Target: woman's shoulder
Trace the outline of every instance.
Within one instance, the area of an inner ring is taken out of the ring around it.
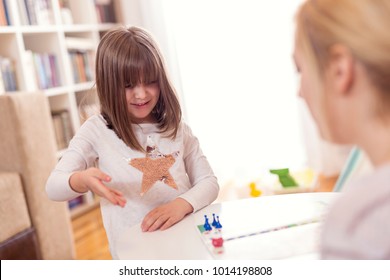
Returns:
[[[390,181],[390,165],[387,165],[375,170],[370,174],[354,180],[347,185],[340,199],[333,205],[331,213],[337,217],[337,220],[348,225],[354,224],[354,222],[361,220],[365,218],[369,219],[374,216],[379,212],[386,212],[390,211],[390,190],[388,182]]]
[[[373,170],[370,173],[350,181],[346,187],[346,193],[364,193],[376,195],[382,191],[388,191],[390,194],[390,188],[388,188],[388,183],[390,180],[390,163]]]

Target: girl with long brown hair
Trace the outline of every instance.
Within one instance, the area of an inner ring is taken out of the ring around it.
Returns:
[[[155,41],[147,31],[136,27],[126,28],[122,27],[108,31],[100,41],[96,57],[96,86],[101,108],[100,114],[91,117],[84,123],[70,143],[69,147],[50,176],[46,187],[50,198],[59,201],[70,200],[89,190],[101,197],[100,203],[103,219],[113,258],[117,257],[113,249],[119,234],[126,228],[141,222],[142,231],[163,230],[178,222],[188,214],[208,205],[216,199],[219,189],[218,183],[206,158],[201,151],[198,140],[181,118],[181,108],[173,86],[168,77],[163,58]]]

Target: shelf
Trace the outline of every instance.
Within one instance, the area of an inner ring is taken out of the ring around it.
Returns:
[[[0,26],[0,58],[1,65],[6,71],[0,73],[0,94],[15,94],[15,92],[28,92],[43,91],[47,97],[52,116],[56,142],[59,149],[56,154],[58,159],[62,156],[71,139],[81,124],[91,114],[98,111],[94,78],[94,61],[96,49],[101,38],[105,31],[119,25],[121,23],[100,23],[99,21],[102,17],[106,20],[123,17],[115,15],[116,12],[122,12],[119,7],[124,0],[104,0],[105,4],[112,3],[108,10],[115,13],[106,18],[101,6],[97,7],[101,2],[93,0],[36,0],[32,1],[18,0],[8,0],[7,13],[10,17],[11,26]],[[99,205],[98,199],[89,192],[82,200],[81,204],[71,209],[71,216],[76,217]],[[32,22],[37,24],[27,25]],[[6,86],[3,86],[5,78]]]
[[[71,87],[69,86],[65,87],[57,87],[44,90],[45,94],[49,97],[54,96],[65,94],[67,94],[70,90]]]
[[[119,24],[113,23],[105,23],[101,24],[83,24],[67,25],[63,25],[59,27],[63,32],[83,32],[100,31],[104,31],[108,30],[117,26],[119,26]]]
[[[76,92],[89,90],[93,90],[94,85],[95,87],[95,82],[93,81],[89,82],[81,83],[73,85],[72,90]]]
[[[28,34],[45,33],[53,33],[58,32],[59,29],[58,26],[53,25],[49,26],[42,26],[36,25],[38,26],[22,26],[18,28],[15,29],[18,31],[19,31],[24,34]]]
[[[75,24],[73,25],[64,25],[60,26],[60,29],[64,32],[91,32],[98,31],[98,26],[95,24]]]
[[[17,32],[17,28],[13,26],[1,26],[0,29],[0,34],[9,34],[9,33],[13,34]]]

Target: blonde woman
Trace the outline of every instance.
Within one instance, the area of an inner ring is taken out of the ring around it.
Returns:
[[[390,31],[390,0],[308,0],[302,5],[297,14],[296,38],[294,56],[298,72],[301,76],[299,95],[305,100],[317,124],[322,137],[326,140],[341,144],[355,144],[367,154],[374,167],[371,174],[349,183],[344,187],[342,196],[332,205],[323,225],[321,241],[321,257],[325,259],[390,259]]]

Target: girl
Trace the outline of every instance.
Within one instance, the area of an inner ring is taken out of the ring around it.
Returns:
[[[322,137],[329,141],[344,144],[355,144],[365,151],[375,168],[371,175],[351,182],[345,186],[343,195],[332,205],[323,225],[321,244],[321,257],[327,259],[390,259],[390,78],[390,0],[307,0],[300,9],[297,15],[297,26],[294,56],[298,70],[302,76],[299,94],[306,102],[317,124]]]
[[[102,198],[100,202],[103,220],[113,258],[117,258],[114,249],[117,236],[123,229],[142,221],[141,225],[142,231],[164,230],[181,220],[188,214],[198,210],[214,201],[218,195],[219,187],[210,165],[200,149],[198,141],[186,124],[181,121],[181,108],[173,87],[167,76],[162,56],[155,42],[149,33],[137,27],[112,29],[100,40],[96,57],[96,86],[101,108],[100,114],[90,118],[84,123],[70,143],[69,147],[48,179],[46,189],[50,199],[58,201],[70,200],[89,190]]]

